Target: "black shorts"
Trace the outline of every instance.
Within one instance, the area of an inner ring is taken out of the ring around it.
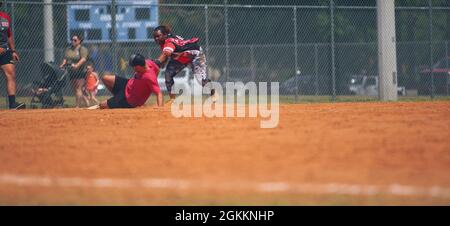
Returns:
[[[166,73],[170,74],[174,76],[175,76],[187,66],[189,65],[187,64],[182,64],[181,62],[174,60],[171,59],[167,65],[166,69]]]
[[[109,108],[113,109],[114,108],[133,108],[126,100],[125,91],[128,80],[128,79],[122,77],[116,76],[115,77],[115,81],[114,86],[112,90],[113,97],[107,100],[107,104]]]
[[[0,55],[0,66],[8,64],[14,64],[13,57],[12,53],[13,54],[12,50],[8,49],[4,54]]]

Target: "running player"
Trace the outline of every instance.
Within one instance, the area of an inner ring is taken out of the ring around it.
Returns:
[[[185,41],[181,36],[175,35],[171,32],[170,28],[166,26],[159,26],[154,29],[153,34],[154,40],[160,47],[162,51],[161,55],[155,61],[161,68],[169,58],[165,73],[165,81],[170,100],[166,103],[171,104],[175,98],[175,94],[172,94],[172,88],[174,84],[174,77],[187,66],[191,67],[194,76],[203,87],[211,81],[207,76],[207,69],[206,58],[201,47],[198,43],[200,39],[195,37]],[[214,93],[214,89],[211,90],[211,94],[215,99]]]

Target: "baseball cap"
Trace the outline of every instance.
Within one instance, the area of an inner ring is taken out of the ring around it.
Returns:
[[[140,54],[135,54],[131,55],[131,56],[129,60],[129,64],[131,67],[138,66],[145,66],[146,64],[145,57]]]

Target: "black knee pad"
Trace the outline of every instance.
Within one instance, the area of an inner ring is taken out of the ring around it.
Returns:
[[[172,86],[174,85],[174,81],[173,78],[186,66],[176,61],[174,61],[170,60],[166,68],[165,75],[165,82],[167,89],[168,92],[171,93]]]
[[[165,82],[168,93],[171,93],[172,85],[173,87],[174,83],[173,79],[172,79],[169,81],[166,80]]]
[[[168,92],[171,93],[172,86],[174,85],[174,81],[173,79],[174,75],[172,75],[172,73],[166,71],[165,78],[165,82],[167,89]]]

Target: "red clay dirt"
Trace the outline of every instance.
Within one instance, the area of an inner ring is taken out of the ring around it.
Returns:
[[[87,110],[65,109],[46,110],[0,111],[0,205],[39,204],[100,205],[104,204],[157,205],[225,204],[238,205],[291,205],[378,204],[382,205],[417,204],[450,205],[450,101],[435,102],[307,104],[280,106],[280,125],[274,129],[260,129],[260,118],[174,118],[168,109],[158,110],[151,107],[126,110]],[[361,193],[368,186],[378,191]],[[151,186],[142,186],[145,180],[153,180]],[[71,179],[78,181],[71,184],[60,182]],[[265,191],[261,186],[269,181],[270,185]],[[296,191],[285,187],[302,187]],[[418,188],[432,192],[416,192]],[[101,185],[100,179],[108,180]],[[404,186],[396,190],[393,186]]]

